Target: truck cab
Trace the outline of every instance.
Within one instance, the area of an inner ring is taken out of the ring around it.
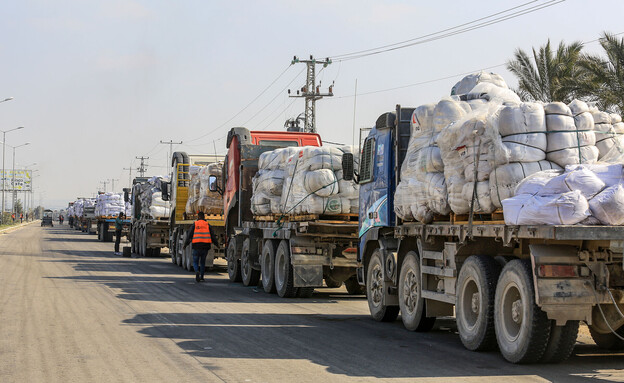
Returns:
[[[378,248],[381,237],[391,241],[397,224],[397,217],[394,211],[393,197],[396,187],[400,180],[400,169],[406,154],[410,136],[410,121],[414,108],[402,108],[398,104],[395,111],[382,114],[377,120],[375,125],[370,131],[363,144],[360,163],[359,176],[360,193],[359,202],[359,220],[358,281],[364,285],[367,264],[373,251]]]
[[[227,152],[224,163],[222,186],[224,184],[223,196],[227,247],[230,238],[234,233],[234,228],[241,227],[243,221],[253,221],[253,216],[251,210],[251,199],[253,190],[252,179],[258,169],[258,161],[260,154],[283,147],[300,146],[323,146],[320,136],[315,133],[271,131],[250,131],[243,127],[235,127],[229,131],[226,144]],[[228,271],[232,280],[240,280],[240,257],[235,257],[238,259],[232,261],[228,260]],[[236,254],[240,253],[240,246],[236,246]]]

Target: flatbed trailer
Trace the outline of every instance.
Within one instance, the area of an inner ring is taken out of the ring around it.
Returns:
[[[168,247],[168,238],[170,225],[167,218],[161,219],[145,219],[133,220],[131,224],[130,230],[131,252],[140,256],[159,256],[161,252],[162,248]]]
[[[429,331],[438,317],[455,315],[460,339],[467,349],[477,351],[499,349],[506,360],[515,363],[554,363],[567,359],[572,353],[581,321],[588,324],[591,335],[600,347],[624,350],[624,269],[623,260],[624,226],[542,225],[506,225],[500,212],[484,215],[476,213],[460,216],[435,217],[432,223],[405,222],[394,213],[394,190],[400,181],[401,167],[406,154],[410,135],[409,123],[413,109],[397,106],[396,111],[380,116],[364,142],[358,180],[360,187],[360,226],[358,252],[358,281],[365,286],[371,316],[378,321],[394,321],[400,312],[405,328],[412,331]],[[342,164],[346,179],[351,178],[352,164],[348,160]]]
[[[193,271],[192,244],[185,249],[183,247],[188,231],[195,221],[195,219],[183,219],[185,220],[176,221],[175,225],[170,232],[170,240],[174,243],[170,246],[172,254],[172,262],[182,267],[186,270]],[[225,230],[224,219],[222,215],[206,215],[206,221],[211,227],[217,238],[217,245],[213,245],[207,256],[206,267],[210,268],[213,267],[215,258],[225,258],[223,246],[224,242]]]
[[[242,227],[236,227],[228,248],[230,253],[240,246],[241,277],[245,285],[257,285],[261,276],[263,288],[267,292],[277,292],[280,297],[310,297],[316,287],[322,287],[324,278],[330,286],[333,283],[345,284],[350,294],[362,294],[363,290],[359,285],[355,276],[358,234],[358,223],[350,218],[325,216],[323,220],[318,216],[309,215],[297,217],[282,217],[283,222],[277,221],[268,221],[266,217],[260,217],[255,221],[243,222]],[[228,254],[229,258],[237,254]]]
[[[112,216],[97,216],[95,220],[96,220],[96,230],[98,237],[98,241],[103,242],[112,242],[114,237],[115,229],[115,225],[116,217]],[[130,228],[131,224],[131,219],[124,219],[123,221],[122,236],[125,236],[129,239]]]

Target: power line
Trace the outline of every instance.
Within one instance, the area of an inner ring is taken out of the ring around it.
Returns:
[[[519,17],[546,8],[565,2],[567,0],[550,0],[543,4],[535,5],[524,9],[509,13],[511,11],[524,7],[537,1],[535,0],[514,7],[462,24],[436,32],[421,36],[398,43],[390,44],[375,48],[334,56],[333,61],[347,61],[388,52],[442,39],[474,30],[479,29],[511,19]],[[478,24],[479,20],[484,22]]]
[[[211,131],[193,139],[187,140],[187,142],[191,142],[196,141],[212,134],[230,122],[237,117],[253,104],[257,100],[271,87],[288,71],[293,64],[289,64],[280,74],[251,101],[243,108],[237,113],[229,119]]]

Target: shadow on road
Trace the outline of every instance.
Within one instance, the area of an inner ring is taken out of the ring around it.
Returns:
[[[454,319],[440,319],[430,333],[414,333],[404,330],[400,322],[388,323],[376,323],[369,316],[347,315],[234,313],[163,313],[159,314],[141,314],[123,322],[130,325],[147,326],[138,331],[149,337],[173,339],[186,352],[196,357],[246,359],[303,359],[325,367],[332,374],[362,377],[391,378],[409,378],[438,377],[455,378],[468,376],[491,377],[514,375],[531,375],[554,381],[560,380],[563,374],[566,381],[586,382],[588,378],[600,371],[621,368],[623,358],[603,353],[594,346],[584,346],[576,350],[577,355],[560,365],[515,365],[505,362],[498,352],[473,352],[463,349],[455,332]]]

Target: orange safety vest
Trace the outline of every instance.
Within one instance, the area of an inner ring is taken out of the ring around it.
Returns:
[[[209,224],[203,220],[199,220],[194,223],[195,227],[194,228],[194,233],[192,243],[206,243],[211,244],[212,242],[210,233],[209,228]]]

